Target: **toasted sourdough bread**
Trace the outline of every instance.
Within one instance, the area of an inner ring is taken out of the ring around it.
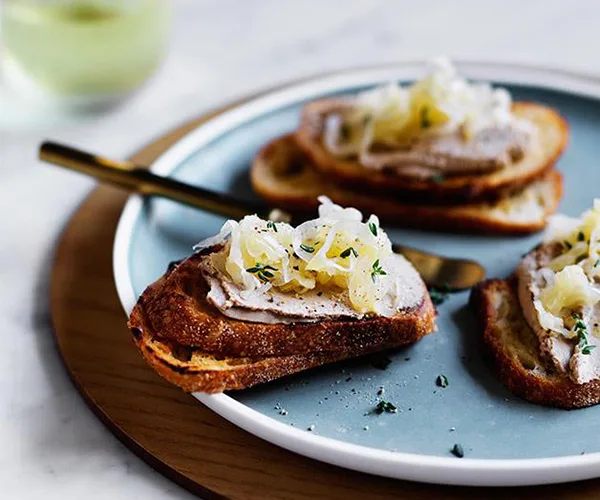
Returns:
[[[385,349],[413,343],[425,335],[435,330],[435,310],[426,291],[421,302],[415,307],[401,311],[393,318],[379,317],[357,320],[320,321],[313,323],[272,324],[252,323],[228,318],[206,301],[208,286],[197,266],[203,254],[194,254],[172,269],[143,292],[130,316],[129,325],[134,341],[147,361],[161,376],[185,390],[211,393],[241,389],[320,365]]]
[[[594,405],[600,402],[600,381],[597,380],[583,384],[576,384],[565,374],[561,374],[541,355],[538,338],[526,322],[518,299],[515,279],[505,280],[493,279],[481,283],[472,290],[470,304],[477,316],[483,333],[483,339],[493,358],[498,375],[502,382],[514,393],[525,399],[535,403],[571,409]]]
[[[387,193],[395,198],[425,201],[432,203],[459,203],[496,200],[521,189],[540,177],[551,168],[565,149],[568,139],[568,125],[564,118],[552,108],[532,102],[517,102],[513,104],[513,111],[516,116],[530,120],[539,129],[539,147],[533,148],[520,160],[501,170],[485,175],[468,175],[449,177],[441,182],[403,177],[396,174],[366,168],[356,161],[335,158],[325,149],[320,138],[322,123],[315,123],[314,116],[327,100],[310,102],[305,106],[296,135],[298,145],[311,160],[317,170],[338,183]]]
[[[393,225],[453,231],[463,231],[495,233],[524,234],[540,230],[545,226],[547,217],[555,211],[562,195],[562,177],[554,168],[546,172],[524,190],[500,201],[467,205],[431,205],[403,202],[372,193],[366,185],[361,192],[337,185],[314,170],[311,162],[298,147],[294,136],[288,135],[274,140],[263,148],[254,159],[250,173],[252,185],[256,193],[273,205],[292,210],[305,211],[312,210],[318,206],[317,196],[326,195],[336,203],[347,206],[353,206],[364,212],[375,213],[383,220]]]

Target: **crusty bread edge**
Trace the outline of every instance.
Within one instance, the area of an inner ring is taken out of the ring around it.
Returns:
[[[342,360],[365,355],[378,351],[410,344],[419,340],[429,333],[415,333],[413,337],[405,339],[404,344],[382,345],[366,349],[358,347],[354,350],[342,353],[338,352],[321,352],[306,354],[276,357],[254,358],[239,358],[234,366],[220,370],[212,370],[200,369],[184,361],[180,361],[169,354],[171,347],[159,341],[154,340],[146,330],[132,326],[131,331],[134,342],[149,365],[164,379],[187,392],[219,393],[231,390],[240,390],[264,383],[308,369]]]
[[[527,400],[537,404],[553,406],[566,409],[573,409],[591,406],[600,403],[600,379],[583,384],[576,384],[564,374],[551,374],[547,376],[541,376],[529,370],[508,354],[494,333],[496,327],[494,309],[491,298],[493,293],[501,293],[505,298],[513,297],[518,302],[516,295],[516,284],[514,279],[509,280],[493,279],[482,282],[472,289],[470,300],[470,306],[476,315],[484,344],[491,355],[498,376],[511,392]]]
[[[542,180],[546,176],[550,178],[555,192],[551,205],[546,208],[545,216],[537,222],[524,223],[503,221],[488,215],[486,211],[489,205],[464,205],[455,210],[453,206],[441,205],[424,205],[404,203],[392,199],[388,200],[381,197],[366,197],[342,187],[336,187],[336,191],[342,192],[341,196],[326,191],[321,193],[331,197],[333,201],[342,205],[352,206],[366,213],[376,213],[382,221],[401,227],[413,227],[452,232],[472,232],[494,234],[524,235],[542,230],[545,226],[547,217],[556,211],[563,195],[563,177],[558,171],[551,169],[537,180]],[[293,210],[309,211],[318,208],[318,200],[309,196],[291,196],[282,191],[269,190],[260,178],[260,169],[268,163],[268,159],[280,141],[288,141],[295,136],[287,135],[275,139],[261,148],[253,162],[250,174],[253,190],[261,197],[274,205]],[[322,182],[331,183],[329,179],[324,178]],[[323,175],[316,171],[316,175]]]
[[[234,367],[221,370],[209,370],[196,368],[174,358],[168,352],[171,348],[163,343],[155,340],[144,330],[135,327],[131,329],[134,342],[149,365],[164,379],[187,392],[221,393],[227,390],[239,390],[263,383],[329,362],[333,362],[342,358],[330,353],[307,356],[287,356],[278,358],[270,357],[259,359],[240,359],[241,364]]]

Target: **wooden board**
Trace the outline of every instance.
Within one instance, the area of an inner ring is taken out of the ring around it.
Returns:
[[[112,247],[117,221],[126,198],[126,193],[108,187],[99,187],[82,203],[65,230],[56,253],[51,284],[51,307],[57,345],[72,380],[93,411],[122,442],[157,470],[189,490],[205,498],[314,500],[321,499],[434,499],[444,500],[468,498],[531,500],[537,498],[595,499],[600,497],[600,480],[533,488],[483,489],[428,485],[387,479],[346,470],[308,459],[276,447],[239,429],[204,407],[192,397],[163,381],[144,362],[130,339],[126,326],[126,316],[118,300],[112,275]],[[198,121],[184,126],[143,149],[133,159],[140,164],[148,164],[168,146],[196,125]]]

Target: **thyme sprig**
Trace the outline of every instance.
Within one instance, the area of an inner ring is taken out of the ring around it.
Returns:
[[[382,400],[377,403],[375,410],[374,410],[376,414],[381,414],[385,412],[392,413],[397,413],[398,411],[395,405],[388,401]]]
[[[259,263],[256,263],[255,266],[246,269],[246,271],[252,274],[256,274],[259,279],[263,282],[266,283],[270,281],[270,280],[276,276],[270,271],[277,271],[278,269],[272,266]]]
[[[387,272],[381,268],[381,267],[379,259],[376,259],[372,266],[371,277],[373,282],[377,281],[376,280],[376,276],[381,275],[387,275]]]
[[[596,348],[596,345],[589,344],[588,331],[585,323],[584,323],[580,314],[573,313],[572,317],[575,321],[574,330],[578,337],[578,346],[580,351],[583,355],[587,355],[591,354],[591,351]]]

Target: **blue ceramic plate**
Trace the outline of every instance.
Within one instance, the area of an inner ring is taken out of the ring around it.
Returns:
[[[534,406],[511,395],[495,377],[481,357],[474,320],[467,308],[468,292],[456,294],[440,307],[439,332],[425,338],[415,345],[389,354],[391,362],[385,371],[373,366],[369,360],[356,360],[311,371],[245,391],[210,396],[197,394],[198,399],[228,420],[265,439],[296,452],[337,465],[391,477],[452,484],[485,485],[522,485],[566,481],[600,476],[600,437],[597,433],[600,407],[569,411]],[[174,145],[153,165],[154,172],[252,198],[247,172],[251,160],[259,148],[274,137],[295,130],[302,102],[329,95],[356,92],[390,80],[408,81],[422,74],[421,64],[407,64],[330,75],[280,89],[219,114]],[[571,124],[572,142],[558,166],[566,178],[566,191],[560,210],[574,216],[589,207],[600,191],[598,163],[600,128],[600,83],[590,78],[563,72],[506,65],[461,64],[461,70],[470,77],[508,85],[516,100],[539,101],[558,108]],[[121,300],[128,313],[144,288],[164,273],[169,262],[188,255],[194,243],[217,232],[224,220],[165,200],[142,201],[138,196],[130,197],[120,222],[114,249],[115,278]],[[461,236],[389,229],[391,239],[450,256],[469,256],[485,264],[489,276],[506,276],[514,269],[521,255],[539,242],[540,236],[518,237]],[[398,413],[372,414],[381,387],[385,398],[399,408]],[[466,458],[457,458],[449,452],[456,442],[462,445]],[[435,384],[439,374],[447,376],[450,385],[442,389]]]

